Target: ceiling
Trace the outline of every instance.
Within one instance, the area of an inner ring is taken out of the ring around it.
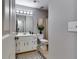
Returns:
[[[48,0],[16,0],[16,4],[26,6],[34,8],[38,8],[41,9],[39,8],[46,10],[48,10]]]

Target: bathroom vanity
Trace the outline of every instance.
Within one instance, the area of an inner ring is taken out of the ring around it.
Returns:
[[[42,39],[43,38],[43,34],[29,34],[29,33],[18,33],[15,38],[16,40],[15,42],[16,42],[16,54],[17,54],[17,58],[21,58],[19,56],[24,54],[24,55],[30,54],[31,55],[30,53],[33,53],[34,52],[34,53],[37,52],[40,56],[43,56],[38,58],[42,58],[42,57],[46,59],[48,58],[48,51],[46,45],[48,45],[48,40],[45,39]],[[38,42],[38,38],[40,40],[41,43],[40,43],[41,45],[40,45],[40,48],[38,49],[38,46],[39,44],[37,43]],[[29,53],[27,53],[28,51]],[[25,58],[24,56],[23,58]],[[34,51],[32,52],[32,51]],[[37,57],[37,56],[36,56]]]
[[[19,33],[18,35],[17,33],[15,40],[16,38],[16,51],[17,55],[19,53],[27,52],[35,50],[37,50],[37,38],[35,34],[25,34]]]

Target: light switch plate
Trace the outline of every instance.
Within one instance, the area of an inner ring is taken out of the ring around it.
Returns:
[[[70,21],[72,22],[68,22],[68,31],[72,31],[76,32],[77,30],[77,21]]]

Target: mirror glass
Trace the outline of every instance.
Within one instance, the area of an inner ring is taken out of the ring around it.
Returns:
[[[33,20],[32,16],[26,15],[28,16],[24,15],[18,15],[17,13],[16,18],[16,32],[33,32]]]

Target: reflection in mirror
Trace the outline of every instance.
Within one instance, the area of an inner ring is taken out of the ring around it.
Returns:
[[[18,15],[16,15],[16,31],[19,32],[24,32],[24,25],[25,27],[24,23],[25,25],[26,16]]]
[[[32,16],[20,15],[17,14],[16,17],[16,32],[33,32],[33,20]]]

